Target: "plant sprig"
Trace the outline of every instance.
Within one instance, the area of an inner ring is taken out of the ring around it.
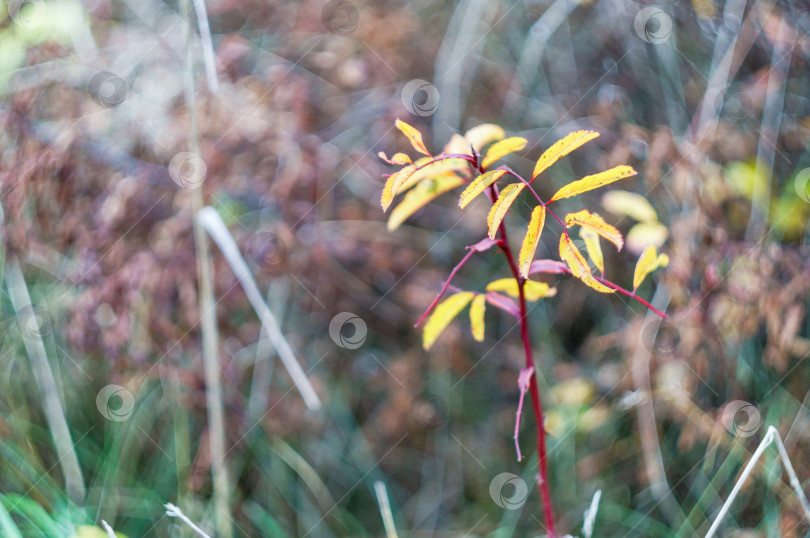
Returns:
[[[415,326],[427,319],[423,327],[423,347],[428,350],[454,318],[469,306],[471,330],[474,340],[483,341],[485,312],[487,304],[513,315],[519,321],[525,356],[525,365],[518,379],[521,399],[516,418],[515,445],[519,462],[522,457],[518,442],[518,432],[523,399],[527,391],[531,394],[533,412],[537,425],[537,444],[539,460],[538,486],[542,497],[547,530],[552,538],[556,537],[547,468],[543,412],[536,377],[527,319],[527,303],[554,296],[557,290],[543,282],[530,280],[531,274],[544,273],[569,274],[600,293],[620,293],[634,299],[663,318],[667,315],[636,295],[636,291],[647,275],[670,261],[665,254],[658,254],[655,246],[650,246],[642,253],[635,267],[632,292],[605,278],[601,239],[608,241],[621,251],[624,245],[622,233],[597,214],[585,209],[559,217],[549,206],[556,201],[576,196],[638,174],[631,166],[622,165],[570,182],[559,189],[548,201],[544,201],[532,186],[532,182],[556,162],[598,136],[598,132],[590,130],[574,131],[548,148],[537,161],[529,181],[506,165],[492,168],[501,158],[525,148],[527,141],[521,137],[507,137],[503,128],[493,124],[478,125],[463,136],[454,135],[439,155],[432,155],[425,146],[421,133],[414,127],[398,119],[395,125],[409,140],[413,148],[423,156],[414,160],[406,153],[396,153],[389,159],[382,151],[378,155],[388,163],[402,167],[388,176],[381,196],[381,206],[386,212],[400,193],[405,195],[391,212],[387,228],[394,231],[402,222],[443,193],[465,185],[459,197],[459,206],[462,210],[483,193],[487,193],[492,205],[487,217],[487,237],[467,248],[468,252],[453,269],[437,295]],[[483,292],[462,290],[451,285],[457,272],[476,254],[488,251],[496,245],[507,259],[512,276],[491,281]],[[507,235],[504,220],[511,207],[523,191],[529,191],[536,200],[517,259],[513,254]],[[559,239],[560,261],[533,259],[544,230],[547,215],[563,227]],[[576,226],[585,245],[587,257],[579,251],[568,232]],[[499,188],[499,182],[510,177],[515,180]],[[591,264],[600,270],[600,275],[594,275]],[[453,294],[442,300],[445,293],[452,288]]]

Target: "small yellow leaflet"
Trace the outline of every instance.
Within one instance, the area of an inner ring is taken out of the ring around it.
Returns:
[[[588,263],[573,243],[567,233],[562,233],[560,237],[559,251],[561,259],[565,261],[574,276],[593,289],[603,293],[613,293],[616,291],[611,289],[597,281],[592,275]]]
[[[471,332],[474,339],[479,342],[484,340],[485,321],[486,301],[486,296],[478,293],[472,301],[470,308],[470,312]]]
[[[488,143],[505,138],[505,132],[502,127],[494,124],[482,124],[472,128],[465,133],[464,137],[468,145],[465,149],[465,153],[469,151],[469,145],[473,146],[479,153]]]
[[[582,228],[580,231],[580,238],[584,241],[588,255],[600,272],[604,274],[604,261],[598,234],[592,230],[587,228]]]
[[[423,181],[413,189],[409,191],[398,205],[392,210],[387,225],[388,230],[392,231],[398,228],[407,218],[434,199],[440,195],[463,184],[463,180],[450,171],[445,174],[432,178]]]
[[[520,273],[524,278],[528,278],[530,266],[532,261],[543,230],[546,216],[546,211],[544,206],[538,205],[533,210],[526,234],[519,253],[519,263]]]
[[[396,126],[410,141],[415,150],[425,155],[431,156],[427,150],[424,144],[421,133],[414,127],[399,119],[397,119],[395,123]]]
[[[644,250],[637,263],[635,268],[633,281],[634,291],[636,290],[648,275],[660,267],[666,267],[669,263],[669,257],[665,254],[658,254],[655,246],[651,245]]]
[[[525,187],[525,183],[520,182],[508,185],[503,189],[490,211],[487,218],[488,226],[488,235],[490,239],[494,239],[498,229],[509,208],[516,198]]]
[[[528,280],[524,282],[524,295],[526,300],[533,302],[546,297],[553,297],[556,293],[556,288],[550,288],[546,283]],[[487,292],[502,292],[514,298],[519,298],[519,288],[517,280],[513,278],[502,278],[489,283],[486,289]]]
[[[595,131],[585,130],[580,130],[571,133],[559,140],[546,150],[540,157],[537,162],[533,172],[532,179],[536,178],[540,174],[559,160],[580,147],[589,141],[598,137],[599,133]]]
[[[485,173],[479,176],[468,185],[462,193],[459,200],[459,206],[462,210],[475,198],[506,173],[506,170],[494,170]]]
[[[503,157],[511,153],[522,150],[527,145],[527,140],[521,137],[512,137],[498,141],[491,146],[488,151],[482,162],[482,167],[487,168],[494,163]]]
[[[568,184],[557,191],[549,202],[574,196],[600,187],[609,184],[618,180],[636,175],[637,173],[631,166],[625,165],[620,165],[609,170],[593,175],[587,176],[581,179]]]
[[[429,350],[440,335],[450,323],[470,302],[476,294],[472,292],[460,292],[452,295],[437,305],[424,326],[423,333],[423,346],[425,350]]]
[[[384,212],[388,209],[392,202],[394,197],[402,188],[402,186],[409,177],[413,174],[416,169],[416,165],[409,165],[390,175],[384,186],[381,197],[381,206]]]
[[[615,245],[620,252],[623,247],[624,243],[621,233],[614,227],[606,223],[599,215],[590,213],[588,210],[582,210],[576,213],[568,214],[565,219],[565,223],[567,227],[578,225],[584,228],[589,229],[603,237]]]

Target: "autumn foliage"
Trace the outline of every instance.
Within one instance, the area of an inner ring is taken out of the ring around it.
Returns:
[[[541,273],[569,273],[598,292],[607,293],[621,292],[647,304],[634,293],[645,277],[658,268],[668,265],[668,257],[651,246],[644,251],[638,261],[633,279],[633,292],[626,290],[604,278],[604,260],[600,238],[604,239],[621,251],[624,245],[623,234],[597,214],[585,209],[559,217],[549,207],[553,202],[578,195],[636,175],[632,166],[622,165],[570,182],[561,188],[547,201],[543,201],[532,186],[532,182],[556,162],[600,135],[592,130],[574,131],[549,147],[538,159],[530,180],[525,179],[506,165],[493,168],[502,157],[526,148],[527,140],[520,137],[506,137],[502,127],[491,124],[478,125],[462,136],[455,134],[439,155],[430,155],[418,129],[398,119],[395,124],[421,156],[414,161],[407,154],[398,153],[389,158],[382,151],[379,156],[390,164],[403,166],[387,177],[381,200],[382,208],[387,211],[397,196],[403,195],[401,201],[392,209],[388,222],[388,230],[395,230],[409,217],[443,193],[464,186],[457,203],[462,210],[487,190],[493,201],[487,220],[489,242],[483,241],[470,249],[480,252],[501,243],[504,239],[496,239],[512,204],[524,191],[533,196],[535,203],[518,256],[519,279],[512,278],[500,279],[489,284],[484,292],[460,291],[441,302],[435,302],[428,311],[430,316],[424,327],[423,346],[428,350],[447,326],[470,303],[470,319],[473,338],[483,340],[485,304],[518,316],[519,309],[513,300],[519,298],[519,287],[523,285],[526,301],[535,301],[555,295],[556,289],[530,279],[531,275]],[[562,263],[551,260],[533,260],[549,216],[560,225],[559,253]],[[575,228],[586,248],[584,254],[575,246],[571,233]],[[449,281],[440,294],[440,298],[449,286]],[[594,275],[592,265],[599,271]]]
[[[467,248],[468,252],[453,271],[417,325],[429,316],[423,328],[423,347],[428,351],[448,325],[469,305],[471,331],[474,339],[481,342],[484,338],[486,304],[513,315],[520,325],[525,354],[525,366],[517,377],[521,395],[515,426],[515,446],[519,462],[522,457],[518,440],[520,417],[525,393],[530,392],[536,424],[545,424],[535,371],[527,318],[527,303],[555,296],[557,290],[546,283],[529,279],[537,273],[569,274],[600,293],[622,293],[637,300],[663,317],[667,316],[636,295],[636,291],[646,276],[669,261],[666,255],[657,253],[655,246],[648,247],[638,260],[633,277],[633,291],[629,291],[606,279],[601,240],[606,240],[620,251],[625,244],[621,232],[597,214],[585,209],[559,217],[550,206],[555,201],[576,196],[638,174],[631,166],[622,165],[570,182],[561,188],[547,201],[543,201],[531,184],[552,165],[599,135],[595,130],[580,130],[570,133],[547,149],[537,160],[530,181],[505,165],[493,168],[501,158],[526,148],[527,140],[521,137],[508,137],[501,127],[491,124],[478,125],[462,136],[455,134],[439,155],[431,155],[419,130],[397,118],[396,126],[409,140],[414,150],[423,156],[414,160],[406,153],[397,153],[389,158],[382,151],[378,155],[388,163],[402,168],[388,176],[382,192],[381,205],[386,212],[397,196],[403,195],[401,201],[391,210],[387,229],[394,230],[417,211],[442,194],[463,186],[458,203],[461,210],[486,191],[493,205],[487,216],[487,237]],[[491,281],[483,292],[459,290],[442,300],[458,270],[476,253],[487,251],[496,245],[507,259],[513,276]],[[512,254],[504,222],[511,206],[524,191],[530,193],[535,202],[517,259]],[[552,503],[548,478],[544,428],[537,427],[537,444],[539,464],[538,485],[542,496],[546,527],[551,537],[555,536]],[[560,224],[559,247],[560,261],[534,258],[548,217]],[[585,245],[585,255],[578,249],[570,235],[575,228]],[[594,275],[591,264],[599,271]]]

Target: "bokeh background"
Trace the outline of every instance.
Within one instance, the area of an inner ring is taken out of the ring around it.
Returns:
[[[0,3],[0,188],[3,284],[0,300],[0,533],[4,536],[106,536],[101,519],[125,536],[194,536],[194,530],[163,508],[170,502],[211,536],[384,536],[384,497],[400,536],[539,536],[545,533],[535,477],[534,422],[525,415],[520,432],[525,461],[517,463],[512,439],[523,348],[511,320],[490,310],[484,343],[473,342],[463,319],[450,326],[430,352],[423,352],[416,322],[464,251],[485,235],[485,203],[459,213],[453,195],[444,196],[390,233],[378,203],[388,166],[375,155],[409,148],[393,125],[397,116],[423,130],[429,148],[439,151],[452,134],[489,121],[529,140],[527,150],[506,160],[527,175],[542,150],[572,130],[597,129],[602,136],[560,163],[536,186],[544,198],[572,179],[618,164],[632,164],[640,174],[616,187],[644,195],[656,210],[657,222],[642,223],[602,206],[602,190],[581,199],[635,239],[623,253],[607,253],[607,273],[626,287],[643,245],[655,242],[672,260],[638,291],[670,315],[663,323],[631,300],[597,294],[571,278],[554,279],[559,294],[533,308],[530,325],[541,391],[548,416],[551,487],[560,531],[583,537],[584,512],[601,490],[593,536],[689,536],[705,534],[769,426],[777,428],[805,492],[810,482],[810,324],[808,320],[810,181],[810,7],[807,2],[681,0],[652,3],[615,0],[299,1],[30,0]],[[741,489],[720,529],[724,536],[806,536],[810,526],[772,445]],[[308,409],[220,248],[209,240],[207,255],[195,244],[194,215],[201,202],[215,209],[244,257],[258,289],[323,405]],[[509,273],[496,255],[481,255],[465,266],[454,283],[471,290]],[[207,380],[200,285],[212,287],[216,338]],[[518,203],[508,217],[522,230],[531,208]],[[512,473],[530,487],[524,496],[519,481],[491,489],[500,473]],[[538,257],[558,258],[552,240],[538,247]],[[197,277],[201,257],[212,265],[204,283]]]

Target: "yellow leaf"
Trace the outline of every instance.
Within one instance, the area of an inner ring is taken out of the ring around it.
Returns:
[[[473,146],[479,153],[488,143],[505,138],[505,132],[500,126],[493,124],[482,124],[472,128],[466,132],[464,137],[468,145]],[[469,146],[464,151],[466,152],[469,150]]]
[[[384,212],[386,211],[392,202],[394,197],[400,190],[403,184],[413,173],[416,169],[416,165],[408,165],[389,176],[384,186],[381,197],[381,205]]]
[[[628,216],[640,222],[658,222],[658,216],[655,210],[646,198],[639,194],[628,191],[620,190],[613,190],[604,194],[602,198],[602,205],[608,211],[617,215]]]
[[[425,350],[430,349],[438,337],[455,317],[465,308],[475,295],[473,292],[460,292],[452,295],[437,305],[435,309],[428,319],[423,330],[423,346]]]
[[[582,178],[567,185],[558,190],[549,202],[574,196],[600,187],[609,184],[618,180],[636,175],[637,173],[631,166],[625,165],[621,165],[600,173]]]
[[[490,211],[487,218],[488,226],[488,234],[490,239],[494,239],[497,231],[507,211],[516,198],[525,187],[525,183],[520,182],[508,185],[503,189]]]
[[[399,165],[410,164],[412,163],[411,159],[407,154],[403,153],[396,153],[389,159],[384,152],[380,151],[378,154],[379,157],[390,164]]]
[[[422,181],[429,178],[442,175],[447,172],[453,171],[465,174],[469,168],[468,162],[462,159],[456,159],[448,158],[432,162],[433,158],[425,157],[416,161],[417,168],[401,185],[397,190],[396,194],[403,193]]]
[[[600,271],[602,273],[604,273],[604,261],[598,234],[592,230],[587,228],[582,228],[580,231],[580,238],[584,241],[588,255],[591,260]]]
[[[513,278],[503,278],[491,282],[487,285],[486,290],[488,292],[503,292],[515,298],[519,298],[519,292],[517,280]]]
[[[431,156],[427,150],[424,144],[421,133],[414,127],[399,119],[397,119],[395,123],[396,126],[410,141],[415,150],[425,155]]]
[[[545,297],[551,297],[556,295],[556,288],[550,288],[547,283],[528,280],[524,282],[524,296],[527,301],[536,301]],[[489,283],[486,289],[487,292],[502,292],[514,298],[519,298],[519,288],[517,280],[513,278],[502,278]]]
[[[486,295],[478,293],[472,301],[470,308],[470,312],[471,332],[474,339],[479,342],[484,340],[485,319],[486,301]]]
[[[600,135],[597,131],[584,130],[580,130],[571,133],[559,140],[546,150],[540,157],[537,162],[533,173],[532,180],[563,157],[577,149],[589,141],[596,138]]]
[[[546,283],[527,280],[524,284],[524,294],[527,301],[535,301],[547,297],[552,297],[556,295],[556,288],[551,288]]]
[[[647,246],[654,245],[660,248],[665,242],[669,233],[667,227],[660,223],[657,222],[653,223],[638,223],[629,230],[626,240],[629,251],[637,254],[642,252]]]
[[[453,133],[450,139],[443,149],[443,153],[448,154],[470,154],[470,147],[468,141],[458,133]]]
[[[530,266],[543,230],[546,214],[545,206],[538,205],[533,210],[526,234],[519,253],[519,263],[520,273],[524,278],[528,278]]]
[[[402,201],[392,210],[387,225],[388,230],[392,231],[398,228],[407,218],[434,199],[440,195],[463,184],[463,180],[451,172],[437,177],[426,179],[406,194]]]
[[[614,244],[620,252],[623,247],[624,243],[621,233],[614,227],[606,223],[599,215],[590,213],[588,210],[582,210],[576,213],[568,214],[565,219],[566,228],[576,225],[592,230]]]
[[[560,242],[559,247],[561,260],[565,261],[574,276],[590,287],[602,293],[612,293],[616,290],[611,289],[597,281],[592,275],[588,263],[573,243],[567,233],[562,233],[560,237]]]
[[[506,173],[506,170],[492,170],[481,175],[471,182],[462,193],[459,200],[459,206],[462,210],[475,198]]]
[[[495,143],[490,147],[482,162],[482,167],[487,168],[492,164],[506,155],[523,149],[527,145],[527,140],[521,137],[510,137]]]
[[[635,268],[633,281],[634,291],[637,289],[646,277],[648,275],[660,267],[666,267],[669,263],[669,257],[665,254],[658,255],[655,245],[651,245],[644,250],[637,263]]]

